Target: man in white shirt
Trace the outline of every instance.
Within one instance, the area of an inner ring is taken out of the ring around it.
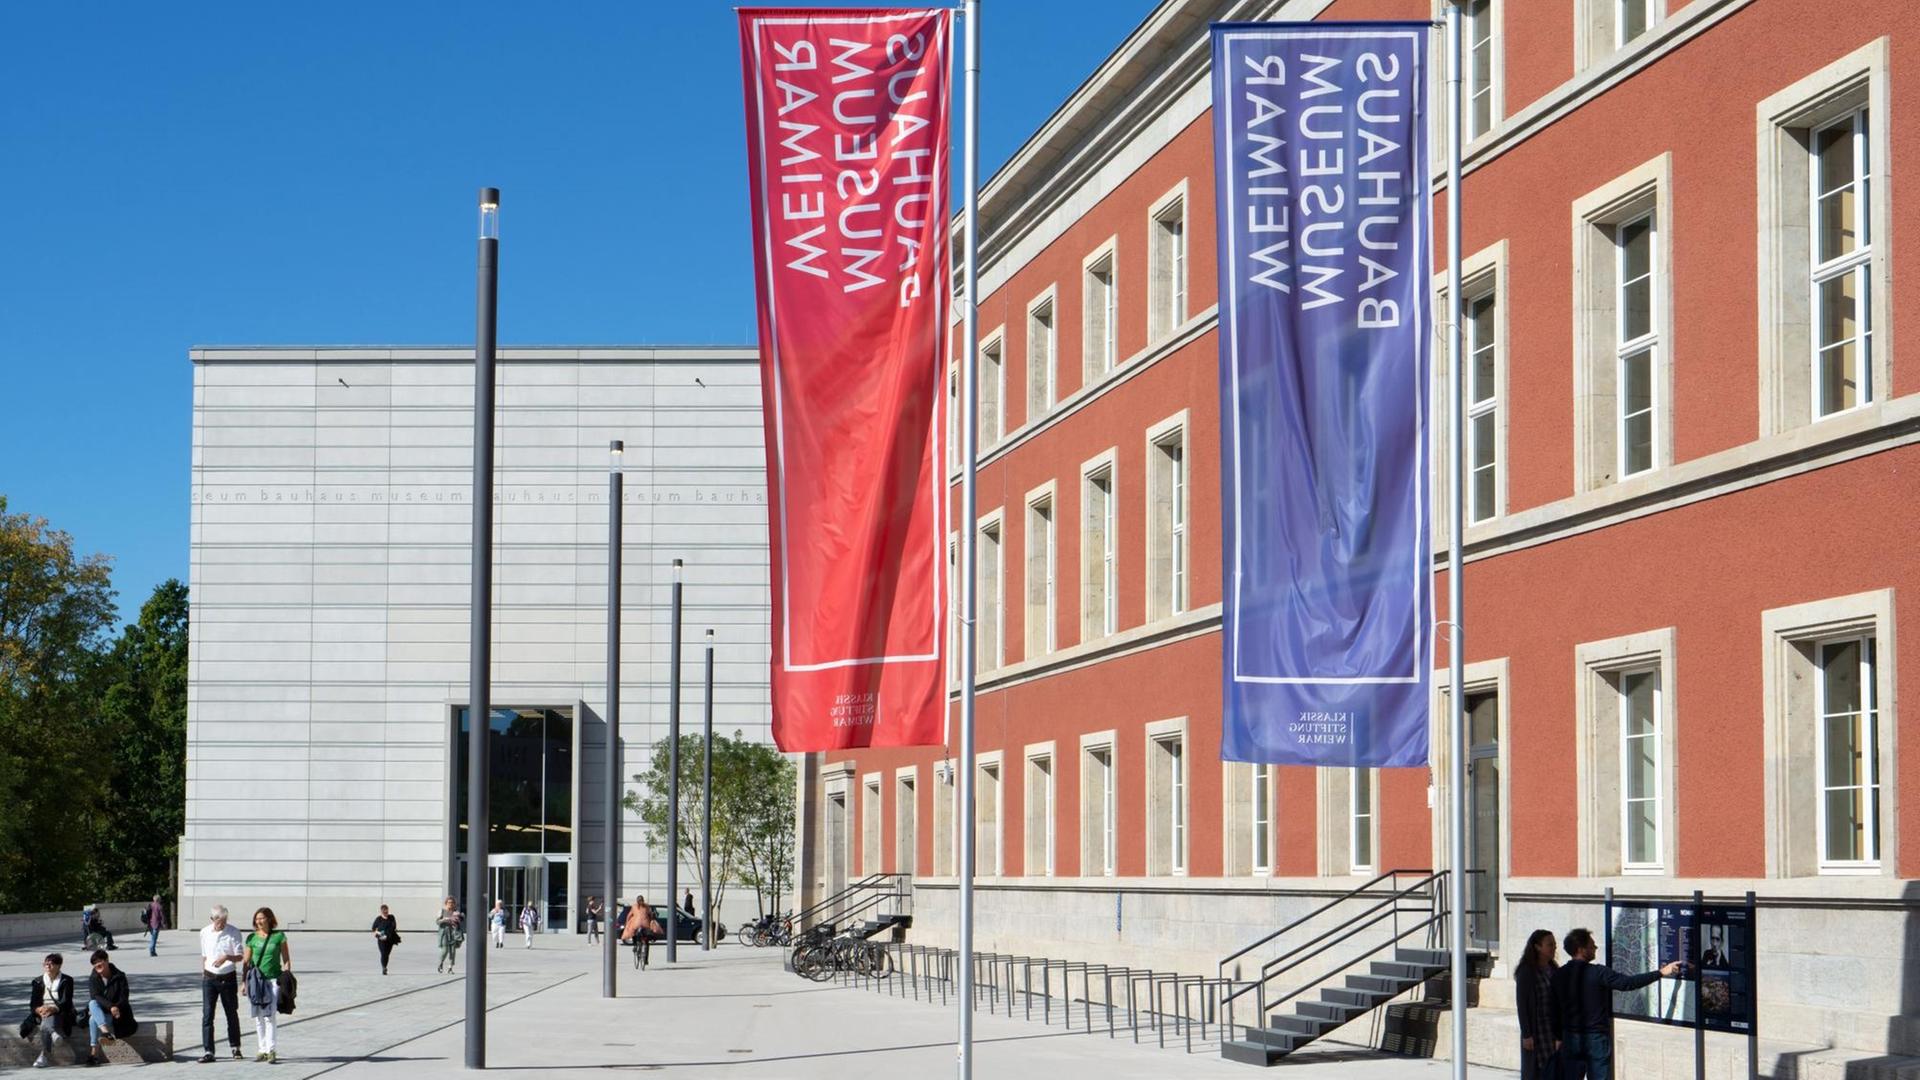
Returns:
[[[203,999],[202,1020],[204,1053],[199,1062],[211,1064],[214,1060],[214,1021],[216,1000],[223,1006],[227,1022],[228,1041],[232,1049],[232,1058],[242,1059],[240,1029],[237,1008],[238,967],[244,956],[245,944],[240,930],[228,923],[228,909],[222,905],[215,905],[210,909],[211,923],[200,931]]]

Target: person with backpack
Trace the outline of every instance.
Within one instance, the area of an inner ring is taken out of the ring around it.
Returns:
[[[278,929],[276,916],[269,907],[261,907],[253,916],[254,931],[245,940],[246,951],[242,976],[256,1029],[258,1049],[256,1061],[277,1062],[276,1039],[276,1024],[280,1003],[282,974],[290,972],[290,949],[286,934]]]
[[[444,900],[442,909],[436,918],[440,958],[437,971],[453,974],[458,949],[463,942],[462,915],[457,909],[455,898],[449,896]]]
[[[518,923],[525,939],[525,948],[529,949],[533,948],[533,936],[538,927],[538,917],[537,910],[532,900],[527,900],[519,914]]]
[[[488,916],[489,939],[495,949],[504,947],[504,938],[508,917],[504,909],[504,901],[496,900]]]
[[[379,909],[379,913],[372,922],[371,931],[375,939],[379,952],[381,973],[387,975],[391,949],[401,941],[396,918],[391,915],[388,905],[382,904]]]
[[[88,1023],[89,1048],[88,1065],[105,1064],[105,1058],[100,1049],[100,1040],[125,1038],[133,1034],[138,1026],[131,1006],[127,978],[110,960],[106,950],[95,950],[90,957],[92,972],[89,982]]]
[[[157,943],[160,932],[165,928],[165,909],[160,895],[156,894],[142,914],[142,922],[147,930],[149,941],[149,956],[157,956]]]
[[[1565,947],[1570,959],[1551,976],[1551,990],[1560,1013],[1563,1044],[1562,1076],[1567,1080],[1613,1080],[1612,993],[1636,990],[1664,977],[1671,977],[1683,970],[1683,963],[1674,960],[1653,971],[1632,975],[1619,974],[1603,964],[1594,963],[1598,946],[1587,928],[1577,928],[1566,934]]]

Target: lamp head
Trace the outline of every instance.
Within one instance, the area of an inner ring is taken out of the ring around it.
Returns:
[[[624,445],[623,440],[611,440],[609,445],[610,463],[610,471],[615,472],[621,471],[623,460]]]
[[[481,189],[479,200],[479,235],[482,240],[499,240],[499,215],[500,189],[489,187]]]
[[[682,583],[683,579],[683,560],[679,558],[672,559],[672,577],[673,583],[678,584]]]

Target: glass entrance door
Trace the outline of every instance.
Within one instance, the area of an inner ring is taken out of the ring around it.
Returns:
[[[508,914],[509,930],[518,930],[518,914],[524,904],[531,899],[538,905],[544,904],[545,889],[543,868],[534,866],[496,866],[491,867],[490,878],[493,898],[501,902]]]

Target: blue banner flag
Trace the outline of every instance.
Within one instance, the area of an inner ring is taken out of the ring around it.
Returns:
[[[1213,94],[1219,234],[1223,553],[1223,759],[1326,766],[1413,766],[1427,764],[1432,641],[1432,584],[1427,432],[1431,327],[1428,294],[1431,254],[1425,91],[1426,23],[1217,24],[1213,29]]]

